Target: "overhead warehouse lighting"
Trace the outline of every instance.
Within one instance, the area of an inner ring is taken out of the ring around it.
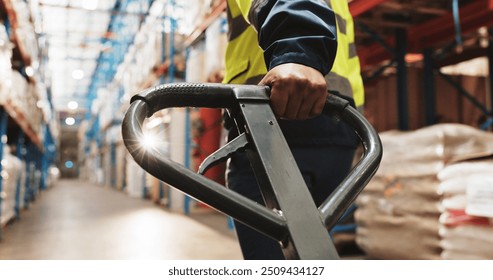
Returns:
[[[34,69],[30,66],[29,66],[25,68],[25,72],[28,77],[32,77],[34,74]]]
[[[84,71],[80,69],[77,69],[72,72],[72,77],[76,80],[80,80],[84,78]]]
[[[96,10],[98,6],[98,0],[85,0],[82,5],[83,5],[84,10],[85,9],[92,10]]]
[[[69,117],[65,119],[65,123],[70,126],[74,125],[75,123],[75,119],[73,117]]]
[[[67,106],[68,106],[68,108],[72,110],[76,110],[78,108],[79,104],[75,101],[70,101]]]

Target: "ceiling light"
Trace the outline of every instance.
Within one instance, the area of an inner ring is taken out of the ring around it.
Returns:
[[[85,9],[92,10],[96,10],[98,6],[98,0],[84,0],[82,5],[83,5],[84,10]]]
[[[36,104],[38,108],[43,108],[44,104],[44,101],[40,100],[38,100]]]
[[[34,74],[34,70],[31,66],[27,66],[25,69],[25,72],[28,77],[32,77]]]
[[[84,78],[84,71],[79,69],[72,71],[72,75],[73,79],[78,80],[80,80]]]
[[[78,108],[79,104],[75,101],[70,101],[67,106],[68,106],[68,108],[72,110],[76,110]]]
[[[73,168],[74,167],[74,163],[71,161],[66,161],[65,163],[65,167],[69,169]]]
[[[75,119],[73,117],[69,117],[65,119],[65,123],[70,126],[74,125],[75,123]]]

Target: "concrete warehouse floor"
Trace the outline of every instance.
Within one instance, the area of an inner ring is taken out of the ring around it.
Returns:
[[[226,217],[211,210],[196,211],[189,216],[170,212],[146,200],[130,198],[121,192],[77,180],[61,180],[55,187],[41,194],[29,209],[21,213],[21,219],[4,228],[4,238],[0,245],[0,259],[31,260],[46,259],[50,260],[79,259],[178,259],[242,259],[234,231],[228,229]]]

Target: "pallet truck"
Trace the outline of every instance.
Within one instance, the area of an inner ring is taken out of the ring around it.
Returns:
[[[328,232],[337,222],[378,169],[382,154],[382,147],[378,134],[365,118],[344,99],[333,94],[329,94],[323,113],[340,119],[352,127],[358,136],[364,149],[363,156],[336,189],[320,206],[316,207],[269,104],[269,88],[264,86],[242,85],[177,83],[163,85],[147,89],[133,96],[131,104],[124,117],[122,131],[125,146],[139,165],[150,174],[196,199],[278,241],[286,258],[307,260],[324,259],[340,259]],[[143,132],[142,127],[145,119],[151,117],[156,111],[173,107],[193,107],[226,108],[238,127],[239,136],[205,159],[199,169],[198,174],[160,154],[146,151],[142,147]],[[261,205],[201,175],[210,167],[242,149],[246,151],[265,200],[266,206]]]

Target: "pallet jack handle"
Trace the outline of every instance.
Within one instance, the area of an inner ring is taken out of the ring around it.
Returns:
[[[330,93],[324,109],[324,114],[337,115],[355,130],[364,148],[363,156],[337,188],[322,204],[311,212],[298,214],[297,209],[291,209],[293,204],[305,206],[305,201],[294,201],[298,199],[312,200],[300,195],[286,197],[285,193],[292,193],[289,189],[290,182],[265,166],[262,175],[279,202],[279,210],[263,206],[209,179],[194,172],[156,152],[146,151],[141,144],[144,134],[142,128],[145,119],[150,117],[156,112],[165,108],[182,107],[226,108],[232,111],[240,112],[243,119],[240,123],[245,125],[248,141],[253,142],[251,148],[257,153],[258,165],[272,164],[265,158],[272,155],[287,154],[287,159],[293,159],[275,118],[269,105],[269,87],[246,85],[204,84],[181,83],[163,85],[147,89],[135,95],[131,100],[131,104],[124,117],[122,128],[124,144],[138,164],[150,174],[215,209],[279,241],[287,258],[300,259],[337,259],[338,256],[326,230],[332,228],[375,173],[378,168],[382,155],[382,146],[377,133],[364,117],[345,100]],[[273,160],[275,165],[280,162],[280,168],[288,169],[287,174],[300,172],[293,160]],[[313,218],[313,227],[322,227],[320,231],[307,229],[310,224],[303,224],[308,220],[307,215]],[[292,190],[302,189],[298,185],[304,183],[301,176],[295,177],[294,181],[299,184]],[[306,208],[310,210],[315,206],[313,202],[306,202]],[[271,135],[270,139],[265,140],[265,134]],[[258,126],[261,132],[254,133]],[[329,243],[326,247],[319,245]],[[269,141],[259,144],[255,142]],[[317,240],[322,241],[316,246]],[[270,148],[261,147],[266,145]]]

